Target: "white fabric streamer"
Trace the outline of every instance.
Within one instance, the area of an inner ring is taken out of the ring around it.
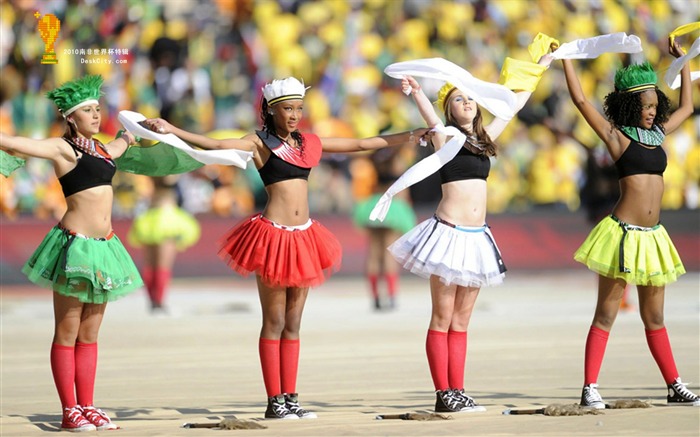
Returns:
[[[593,59],[605,53],[637,53],[642,51],[641,40],[635,35],[628,35],[624,32],[602,35],[590,38],[576,40],[563,44],[551,54],[556,59]]]
[[[253,156],[252,152],[233,149],[217,150],[195,150],[180,138],[172,133],[168,134],[161,134],[144,127],[139,123],[147,119],[145,116],[137,112],[123,110],[119,112],[118,119],[125,129],[135,135],[140,137],[162,142],[183,151],[196,160],[205,164],[231,165],[245,169],[248,161],[252,160]]]
[[[386,192],[382,195],[377,204],[370,213],[370,220],[377,221],[383,221],[389,210],[393,196],[405,189],[424,179],[437,171],[448,162],[454,158],[466,141],[466,136],[456,128],[452,126],[447,127],[440,125],[434,128],[434,131],[442,133],[453,138],[448,141],[436,152],[417,163],[411,167],[396,181],[390,186]]]
[[[676,89],[680,87],[681,82],[680,71],[689,60],[696,57],[700,52],[700,36],[694,42],[688,52],[688,53],[674,60],[667,71],[665,77],[666,82],[671,89]],[[691,72],[691,82],[699,78],[700,78],[700,71]]]
[[[402,79],[406,76],[423,77],[445,81],[450,83],[473,99],[482,107],[498,118],[508,121],[516,114],[517,100],[515,93],[503,85],[483,81],[472,76],[469,72],[455,64],[442,58],[430,58],[394,63],[385,68],[385,73],[391,77],[398,79]]]

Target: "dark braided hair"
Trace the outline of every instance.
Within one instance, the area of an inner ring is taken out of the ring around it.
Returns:
[[[634,127],[639,126],[642,112],[642,106],[640,92],[623,92],[616,90],[607,95],[604,99],[604,112],[606,117],[615,128],[619,129],[623,126],[629,126]],[[658,100],[658,104],[654,121],[654,124],[660,126],[667,121],[671,112],[671,103],[667,96],[657,88],[653,88],[656,92]]]
[[[261,112],[260,114],[262,122],[262,129],[280,138],[276,131],[272,114],[269,113],[269,107],[266,99],[263,96],[261,103]],[[303,136],[297,129],[291,133],[291,136],[296,142],[299,147],[302,158],[304,155],[304,147]]]
[[[480,107],[477,105],[476,115],[472,122],[473,131],[473,135],[476,135],[478,145],[484,148],[481,150],[477,149],[476,154],[491,157],[497,156],[497,152],[498,146],[493,142],[483,126],[483,120]],[[445,106],[444,110],[445,116],[445,124],[448,126],[454,126],[468,137],[472,136],[456,122],[452,116],[448,103],[451,95],[457,88],[455,86],[448,94],[445,99]]]

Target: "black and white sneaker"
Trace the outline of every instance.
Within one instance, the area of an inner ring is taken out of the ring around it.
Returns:
[[[461,412],[465,407],[461,400],[454,393],[450,388],[446,390],[440,390],[436,391],[436,397],[435,412],[440,413]]]
[[[464,389],[453,389],[453,395],[464,405],[461,412],[482,412],[487,411],[485,407],[477,404],[473,398],[469,396],[465,393]]]
[[[299,405],[297,393],[292,393],[290,394],[285,394],[286,407],[291,413],[296,415],[299,419],[314,419],[318,417],[315,413],[307,411]]]
[[[686,388],[686,384],[682,383],[681,379],[677,378],[673,383],[668,385],[667,406],[700,406],[700,397],[696,395]]]
[[[281,394],[280,395],[274,396],[268,398],[268,403],[267,408],[265,414],[265,419],[297,419],[300,417],[296,414],[292,413],[286,405],[285,396]]]
[[[581,406],[596,409],[605,409],[605,403],[600,395],[597,390],[599,384],[592,384],[586,385],[583,387],[580,404]]]

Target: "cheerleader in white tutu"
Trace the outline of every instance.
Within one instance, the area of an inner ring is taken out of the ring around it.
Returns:
[[[434,215],[411,230],[389,247],[390,252],[410,272],[430,280],[432,312],[426,343],[426,351],[436,394],[435,412],[469,412],[486,411],[464,391],[464,376],[467,342],[467,330],[472,312],[481,287],[498,285],[503,281],[506,269],[492,233],[486,224],[487,188],[486,181],[490,168],[490,159],[498,153],[494,141],[509,122],[498,117],[488,125],[483,125],[481,110],[474,98],[448,82],[439,90],[437,104],[445,115],[445,129],[430,102],[413,76],[404,75],[402,86],[405,92],[412,95],[423,117],[430,127],[440,127],[431,140],[436,150],[456,146],[455,157],[446,157],[427,172],[439,168],[442,184],[442,198]],[[537,68],[530,90],[515,94],[502,85],[488,84],[505,97],[513,96],[510,116],[524,106],[541,74],[552,60],[547,55],[540,60],[540,64],[528,63]],[[450,130],[460,142],[447,144],[446,130]],[[429,67],[431,60],[409,62],[411,69],[414,65]]]

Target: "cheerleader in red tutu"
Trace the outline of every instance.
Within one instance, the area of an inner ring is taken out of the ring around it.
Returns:
[[[239,139],[218,140],[184,131],[161,119],[149,119],[143,123],[156,132],[173,133],[188,142],[205,149],[239,149],[253,152],[253,158],[268,193],[268,202],[263,212],[247,218],[225,234],[218,254],[234,270],[244,276],[255,273],[262,307],[263,324],[258,344],[268,404],[264,417],[272,419],[316,418],[315,414],[299,406],[296,386],[299,352],[299,334],[302,314],[309,288],[320,285],[326,278],[339,269],[341,261],[341,247],[337,239],[322,225],[309,217],[307,180],[311,169],[319,163],[322,152],[340,153],[371,150],[414,142],[428,129],[362,139],[320,138],[312,134],[303,134],[296,130],[302,118],[303,100],[306,88],[301,81],[291,77],[267,84],[264,88],[261,109],[262,129]]]

